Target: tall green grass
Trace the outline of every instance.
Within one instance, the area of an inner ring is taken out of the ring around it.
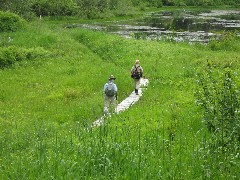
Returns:
[[[78,29],[63,29],[61,26],[43,22],[40,32],[37,25],[28,27],[25,31],[4,35],[13,37],[12,45],[25,48],[40,47],[51,52],[51,56],[45,59],[40,58],[33,61],[22,61],[0,71],[0,163],[0,178],[5,179],[237,179],[239,175],[239,144],[235,144],[235,148],[230,155],[223,152],[218,148],[210,148],[213,134],[208,131],[203,120],[203,110],[196,105],[194,95],[196,88],[197,73],[201,72],[209,59],[224,66],[226,62],[233,61],[237,68],[240,57],[238,51],[220,48],[214,49],[210,47],[189,45],[182,43],[172,43],[127,39],[114,35],[110,35],[100,32]],[[90,124],[103,114],[103,86],[110,74],[114,74],[119,91],[119,102],[127,97],[134,90],[129,71],[136,59],[140,59],[145,75],[150,81],[148,88],[138,102],[129,109],[117,115],[105,119],[105,123],[100,127],[92,128]]]

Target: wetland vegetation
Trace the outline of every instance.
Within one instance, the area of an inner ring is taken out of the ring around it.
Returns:
[[[239,79],[240,43],[239,30],[222,33],[221,38],[205,44],[197,43],[191,44],[184,42],[152,40],[141,38],[125,38],[116,34],[83,28],[65,28],[68,23],[88,24],[115,19],[129,20],[132,16],[111,17],[102,19],[84,19],[75,16],[62,17],[44,16],[40,19],[33,17],[29,20],[4,11],[0,16],[0,23],[3,18],[10,20],[0,33],[0,175],[0,179],[240,179],[240,158],[239,154],[240,142],[240,83]],[[104,124],[96,128],[92,128],[92,122],[103,115],[103,86],[110,74],[114,74],[119,91],[118,98],[119,103],[133,91],[129,70],[136,59],[140,59],[146,76],[150,82],[141,99],[129,109],[119,114],[114,114],[111,118],[107,118]],[[155,12],[163,12],[166,8],[176,10],[176,7],[159,7]],[[196,1],[181,1],[170,2],[194,2]],[[154,15],[151,7],[150,15]],[[144,6],[146,13],[148,8]]]

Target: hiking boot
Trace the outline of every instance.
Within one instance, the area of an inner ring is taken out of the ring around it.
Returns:
[[[136,95],[140,95],[138,93],[138,89],[135,89],[135,90]]]

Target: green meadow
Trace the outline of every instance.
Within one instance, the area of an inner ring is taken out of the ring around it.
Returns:
[[[240,138],[239,130],[240,112],[239,108],[240,100],[239,89],[240,39],[229,33],[219,42],[212,42],[206,45],[131,39],[126,39],[117,35],[77,28],[70,29],[62,28],[65,21],[44,19],[40,21],[28,22],[25,28],[16,32],[8,33],[1,33],[1,49],[13,49],[9,56],[22,59],[0,69],[0,179],[240,179],[240,170],[239,144]],[[103,85],[107,82],[109,75],[113,74],[116,78],[116,83],[118,87],[118,104],[133,91],[133,83],[130,77],[130,70],[136,59],[140,59],[144,72],[145,77],[149,79],[149,85],[138,102],[125,111],[119,114],[113,114],[111,118],[106,118],[104,123],[99,127],[91,128],[92,123],[103,114]],[[8,41],[9,36],[13,41]]]

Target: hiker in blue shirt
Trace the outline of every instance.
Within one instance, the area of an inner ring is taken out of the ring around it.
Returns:
[[[143,72],[143,69],[140,65],[140,61],[138,60],[136,60],[135,64],[131,69],[131,76],[134,80],[134,84],[135,92],[136,95],[139,95],[138,91],[140,87],[140,80],[142,76]]]
[[[104,113],[106,116],[109,112],[110,106],[114,106],[115,108],[115,101],[117,98],[117,86],[114,82],[114,81],[116,78],[112,75],[111,75],[108,80],[108,81],[104,86],[104,95],[105,93],[104,100]]]

